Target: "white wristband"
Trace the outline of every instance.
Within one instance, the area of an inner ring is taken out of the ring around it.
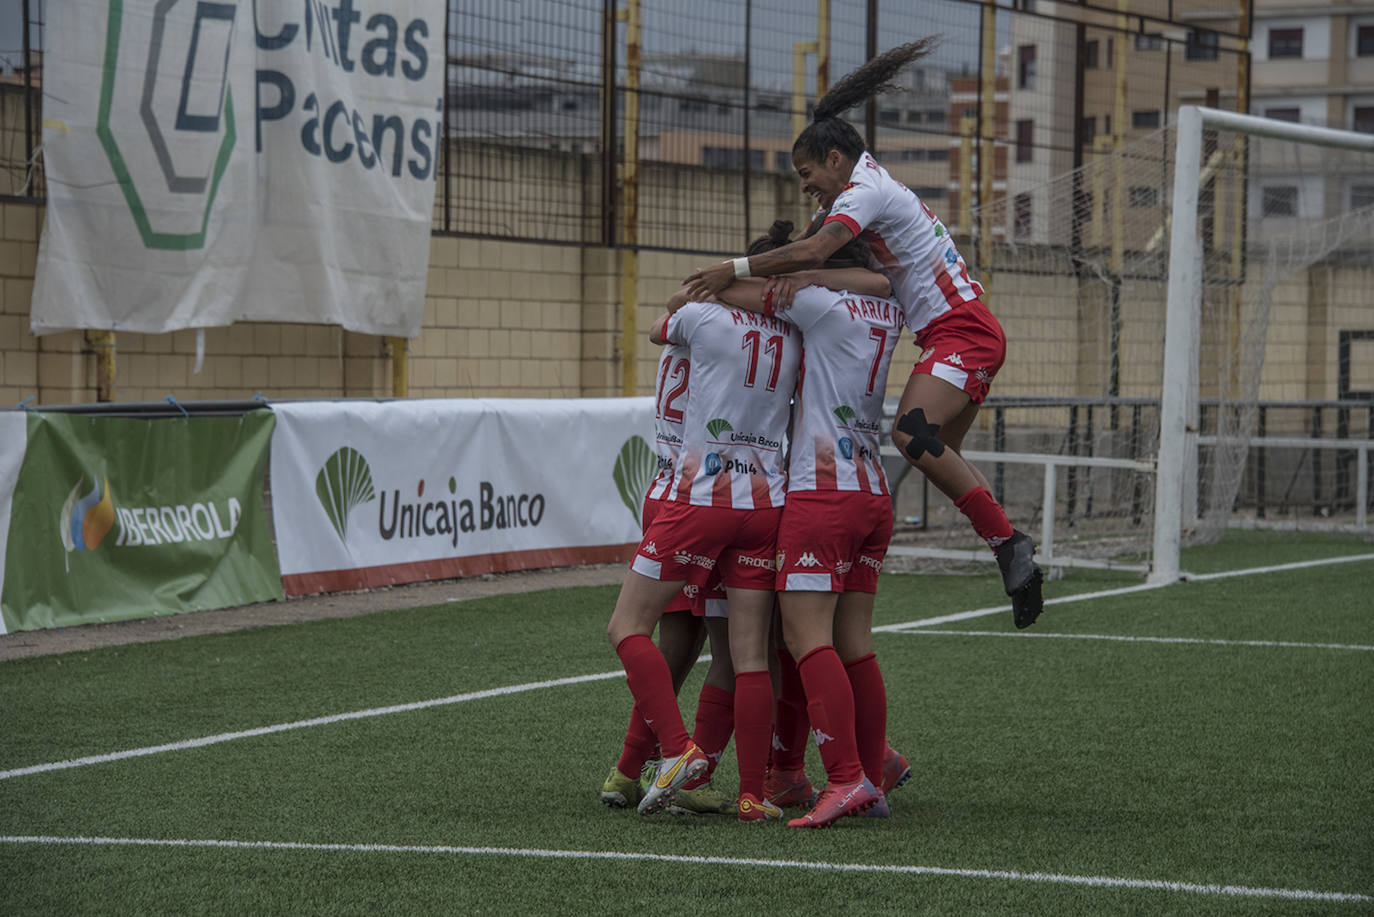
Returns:
[[[748,278],[752,276],[750,270],[749,261],[748,257],[738,257],[733,260],[734,275],[736,279]]]

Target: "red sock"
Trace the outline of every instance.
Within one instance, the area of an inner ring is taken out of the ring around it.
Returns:
[[[813,733],[831,784],[850,784],[860,781],[865,776],[857,751],[854,727],[854,697],[843,665],[832,645],[815,648],[800,660],[798,667],[808,701],[807,709]]]
[[[786,649],[780,648],[776,653],[779,663],[780,695],[777,702],[771,756],[772,766],[778,770],[795,770],[805,768],[806,741],[810,728],[806,713],[806,696],[795,661]]]
[[[631,715],[624,742],[622,754],[616,766],[622,775],[637,778],[644,765],[653,755],[657,742],[656,737],[639,712],[639,708],[635,705]]]
[[[774,701],[770,676],[767,670],[736,673],[736,688],[734,696],[735,741],[739,774],[739,790],[741,794],[749,793],[762,798],[765,766],[767,762]]]
[[[648,636],[633,634],[622,641],[615,649],[626,670],[628,683],[638,709],[645,722],[654,733],[665,756],[672,757],[682,754],[690,741],[683,724],[667,663],[659,649]]]
[[[955,505],[970,521],[977,535],[994,548],[1011,538],[1014,533],[1013,529],[1001,505],[994,500],[990,492],[986,488],[979,486],[971,490],[955,501]]]
[[[703,684],[699,695],[693,740],[710,759],[710,773],[714,772],[729,741],[734,728],[734,693],[708,684]]]
[[[874,654],[870,653],[845,664],[854,699],[856,744],[865,775],[878,787],[882,785],[883,763],[886,747],[886,728],[887,712],[885,687],[882,675]]]

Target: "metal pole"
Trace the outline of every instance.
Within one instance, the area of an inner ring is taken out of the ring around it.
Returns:
[[[89,339],[96,350],[97,366],[97,401],[101,403],[115,402],[115,388],[117,365],[116,333],[111,330],[97,330],[90,334]]]
[[[408,342],[406,338],[399,336],[392,336],[387,339],[391,353],[392,361],[392,393],[394,398],[405,398],[409,396],[408,387]]]
[[[640,108],[641,30],[641,0],[628,0],[625,11],[627,79],[624,184],[624,256],[622,282],[622,395],[633,396],[637,390],[637,353],[638,349],[637,304],[637,281],[638,151]]]
[[[602,216],[601,225],[601,244],[609,248],[615,245],[616,125],[615,79],[616,63],[616,24],[618,17],[615,6],[616,0],[604,0],[602,34],[601,137],[600,135]]]
[[[752,12],[753,0],[746,0],[745,9],[745,40],[743,88],[743,147],[744,151],[743,174],[744,232],[743,249],[747,249],[751,241],[751,185],[752,181],[751,156],[751,123],[750,119],[752,58],[751,58]]]
[[[865,60],[872,60],[877,54],[878,0],[867,0],[865,51]],[[877,109],[876,98],[870,97],[865,105],[865,139],[867,147],[870,151],[876,151]]]
[[[995,0],[985,0],[982,11],[981,27],[982,31],[981,64],[982,95],[979,107],[981,131],[978,162],[980,184],[979,199],[979,267],[980,279],[985,286],[990,285],[992,230],[994,218],[991,208],[995,175],[996,98],[996,11]]]
[[[1202,113],[1197,106],[1181,106],[1178,116],[1170,257],[1162,381],[1159,455],[1156,478],[1156,501],[1151,582],[1173,582],[1180,576],[1179,555],[1183,513],[1184,473],[1189,434],[1186,428],[1188,396],[1197,366],[1190,367],[1192,320],[1200,293],[1201,263],[1197,226],[1198,182],[1202,144]]]
[[[817,80],[816,91],[818,99],[822,98],[828,90],[828,80],[830,49],[830,9],[829,0],[818,0],[817,49]]]

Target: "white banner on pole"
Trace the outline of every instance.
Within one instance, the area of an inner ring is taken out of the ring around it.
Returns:
[[[273,406],[278,417],[271,446],[270,487],[278,555],[287,595],[361,588],[487,572],[624,560],[640,538],[639,512],[643,494],[655,471],[652,398],[563,400],[510,399],[284,403]]]
[[[443,113],[445,0],[342,0],[283,4],[236,0],[65,0],[48,5],[45,31],[43,143],[49,197],[30,317],[33,333],[90,327],[151,333],[253,320],[338,324],[353,331],[410,337],[419,334]]]
[[[25,454],[27,442],[27,418],[24,411],[0,413],[0,594],[3,594],[6,553],[12,512],[12,499]],[[0,635],[6,634],[7,629],[3,615],[0,615]]]

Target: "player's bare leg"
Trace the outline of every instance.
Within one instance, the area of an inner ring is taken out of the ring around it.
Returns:
[[[951,498],[996,555],[1007,595],[1012,598],[1014,624],[1021,629],[1035,622],[1043,607],[1041,592],[1042,574],[1034,559],[1034,544],[1028,535],[1013,529],[1000,505],[993,499],[985,477],[957,451],[978,410],[965,391],[948,382],[926,373],[912,374],[901,398],[892,435],[893,442],[911,464],[923,473],[935,486]]]

